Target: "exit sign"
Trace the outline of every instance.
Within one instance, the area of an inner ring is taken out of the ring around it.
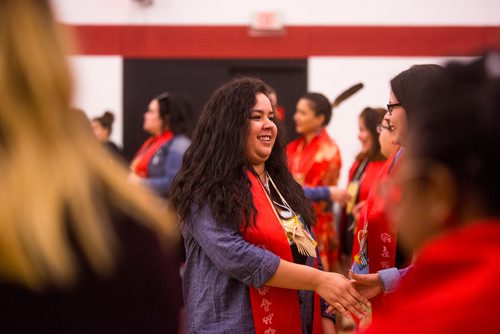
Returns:
[[[255,12],[252,17],[252,20],[250,28],[251,35],[257,36],[264,35],[271,35],[282,34],[284,31],[284,25],[281,13],[274,11],[267,11],[263,12]]]

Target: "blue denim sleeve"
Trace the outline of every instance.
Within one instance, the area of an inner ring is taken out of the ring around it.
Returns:
[[[144,184],[162,196],[169,196],[170,190],[173,180],[180,169],[181,168],[184,154],[190,144],[189,140],[183,140],[180,138],[178,139],[172,139],[172,143],[168,151],[163,164],[164,175],[160,177],[152,177],[143,180]]]
[[[391,268],[378,271],[378,273],[384,286],[384,292],[389,293],[394,292],[401,284],[402,279],[415,265],[411,265],[403,269]]]
[[[303,186],[305,198],[306,197],[314,202],[323,201],[329,201],[330,199],[330,192],[328,186],[321,186],[315,187]]]
[[[280,257],[271,252],[256,246],[244,240],[240,232],[226,225],[216,222],[208,207],[204,206],[198,213],[194,215],[189,224],[193,237],[217,268],[232,278],[236,279],[247,285],[258,287],[263,285],[273,276],[277,269],[280,261]]]

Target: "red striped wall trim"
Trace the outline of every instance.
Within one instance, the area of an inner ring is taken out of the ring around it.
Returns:
[[[70,25],[75,34],[80,46],[77,54],[86,55],[119,55],[131,58],[167,58],[210,59],[214,58],[239,59],[243,58],[254,59],[268,58],[283,59],[305,58],[311,56],[465,56],[474,55],[491,48],[500,48],[500,27],[432,26],[409,27],[404,26],[291,26],[286,28],[283,34],[277,36],[257,37],[250,36],[248,27],[242,26],[150,26]]]

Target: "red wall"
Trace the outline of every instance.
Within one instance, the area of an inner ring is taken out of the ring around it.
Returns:
[[[251,37],[246,26],[185,26],[73,25],[71,27],[80,43],[78,54],[87,55],[121,55],[125,57],[150,58],[201,58],[205,59],[216,58],[269,58],[282,59],[305,58],[311,56],[466,56],[475,55],[487,49],[500,48],[500,27],[436,26],[405,27],[389,26],[295,26],[287,27],[283,35],[263,37]]]

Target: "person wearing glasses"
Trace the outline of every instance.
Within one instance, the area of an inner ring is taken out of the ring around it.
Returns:
[[[380,152],[384,157],[389,158],[395,151],[399,147],[394,142],[393,134],[394,128],[390,123],[387,111],[382,121],[377,127],[377,131],[379,135]]]
[[[347,191],[351,196],[351,200],[346,203],[343,207],[339,223],[340,249],[342,262],[346,270],[350,266],[353,241],[353,229],[355,229],[359,214],[359,210],[365,201],[372,185],[386,159],[381,152],[381,147],[379,141],[379,132],[376,130],[381,123],[386,112],[384,108],[374,108],[366,107],[360,114],[358,120],[358,139],[361,144],[361,151],[357,156],[349,171],[349,175]]]
[[[387,207],[390,195],[397,194],[399,190],[393,187],[391,181],[401,161],[403,155],[408,126],[407,113],[416,113],[420,95],[425,86],[434,79],[443,68],[433,64],[415,65],[394,77],[390,82],[391,86],[386,123],[392,131],[393,140],[395,144],[399,146],[387,160],[370,191],[366,204],[361,212],[356,235],[354,237],[352,272],[351,276],[368,298],[372,298],[372,305],[374,313],[378,313],[383,305],[384,296],[381,292],[391,293],[399,286],[401,279],[408,271],[409,259],[401,250],[398,240],[398,236],[387,215]]]
[[[492,52],[469,63],[452,62],[417,95],[419,107],[417,112],[408,115],[409,133],[403,138],[408,151],[395,181],[401,188],[401,194],[389,211],[400,232],[400,239],[406,250],[416,252],[414,267],[404,279],[400,288],[392,297],[383,315],[374,321],[366,334],[391,333],[500,333],[500,323],[498,319],[498,301],[500,297],[498,259],[500,252],[500,155],[500,52]],[[397,96],[399,102],[403,103],[402,96]]]
[[[143,144],[135,155],[131,164],[131,173],[129,177],[129,181],[136,184],[142,184],[150,188],[157,194],[165,198],[169,196],[171,185],[174,178],[181,166],[184,153],[189,146],[193,123],[193,109],[191,101],[186,94],[176,93],[162,93],[151,100],[147,110],[144,115],[143,129],[151,135]]]

